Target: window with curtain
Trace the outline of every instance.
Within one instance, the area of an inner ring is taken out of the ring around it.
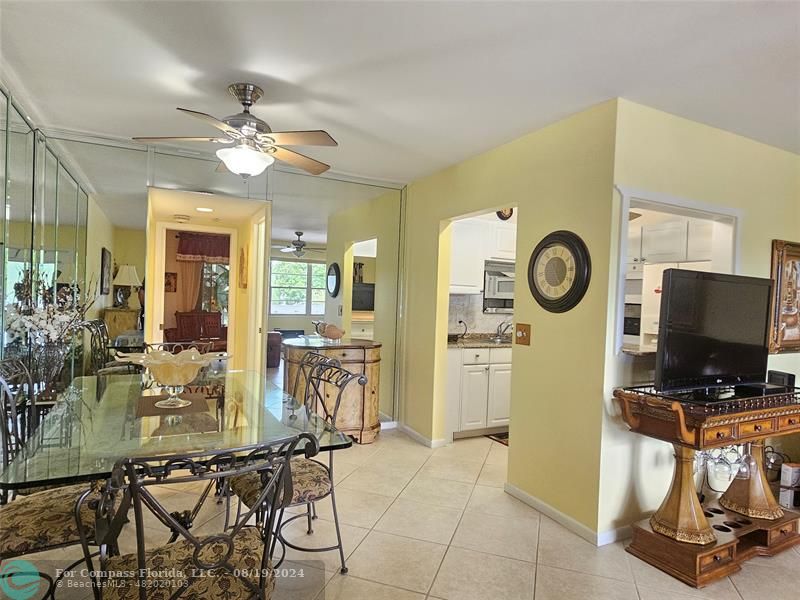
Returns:
[[[281,260],[271,260],[270,289],[270,315],[323,315],[325,308],[325,287],[326,269],[324,263]]]
[[[200,311],[222,312],[221,321],[224,326],[228,325],[229,270],[229,266],[222,264],[203,263],[202,272],[202,276],[196,309]]]

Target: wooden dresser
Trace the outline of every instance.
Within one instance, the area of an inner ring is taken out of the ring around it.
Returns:
[[[106,308],[103,313],[103,317],[109,332],[109,338],[113,342],[116,337],[123,333],[128,331],[137,330],[139,314],[140,310],[129,308]]]
[[[367,378],[367,384],[363,386],[352,384],[348,386],[343,394],[336,425],[337,429],[353,437],[356,442],[363,444],[372,443],[380,431],[379,413],[380,359],[381,344],[372,340],[354,339],[344,339],[339,342],[313,337],[308,338],[302,337],[284,340],[282,346],[284,354],[284,390],[299,399],[304,396],[305,382],[300,378],[297,390],[293,389],[300,363],[307,352],[313,351],[339,360],[343,368],[354,373],[364,374]]]

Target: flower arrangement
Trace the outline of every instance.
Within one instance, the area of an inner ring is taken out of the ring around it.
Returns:
[[[7,343],[42,345],[50,343],[66,342],[81,328],[85,315],[95,301],[94,286],[90,281],[88,292],[83,300],[76,283],[59,285],[55,293],[44,279],[40,279],[37,286],[38,298],[31,292],[29,285],[15,285],[15,294],[17,302],[6,305],[5,326]]]

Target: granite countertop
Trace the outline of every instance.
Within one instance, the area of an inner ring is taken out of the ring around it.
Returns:
[[[496,334],[468,334],[464,337],[460,337],[455,341],[448,341],[448,347],[455,348],[455,347],[466,348],[510,348],[512,345],[512,340],[510,335],[503,336],[505,341],[496,344],[492,339]]]

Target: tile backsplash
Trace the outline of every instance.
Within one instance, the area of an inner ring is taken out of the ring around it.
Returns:
[[[483,294],[450,294],[449,299],[448,333],[462,333],[463,327],[457,323],[460,319],[468,325],[469,333],[495,333],[497,326],[504,321],[512,321],[513,314],[483,314]]]

